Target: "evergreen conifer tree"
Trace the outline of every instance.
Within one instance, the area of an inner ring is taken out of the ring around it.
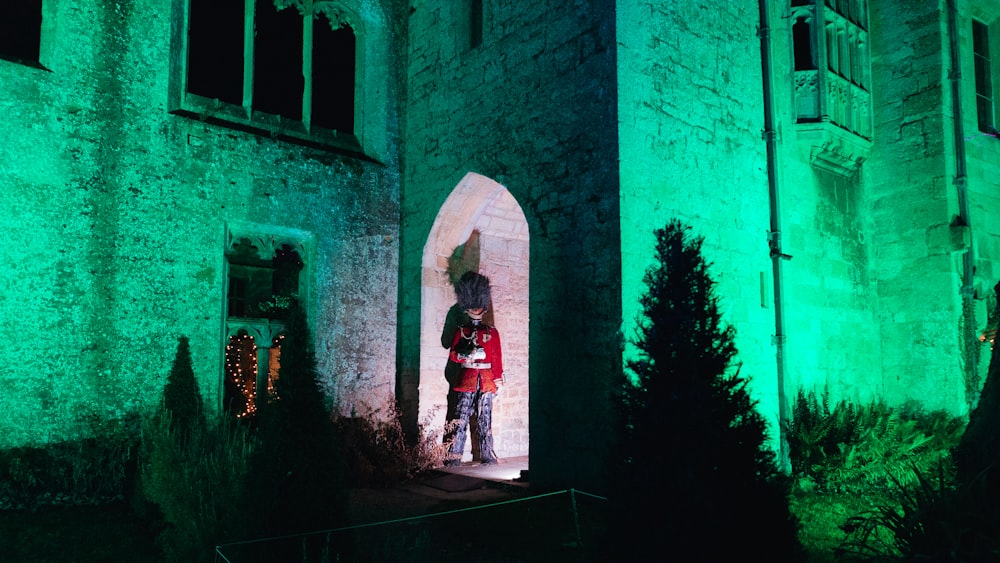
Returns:
[[[787,483],[778,470],[773,452],[766,446],[766,425],[746,390],[747,381],[730,366],[736,353],[733,328],[723,324],[708,265],[701,253],[702,239],[689,236],[688,228],[675,220],[656,232],[657,262],[644,275],[648,291],[641,299],[643,318],[639,323],[636,345],[640,355],[626,364],[636,381],[626,380],[622,391],[620,440],[610,494],[612,537],[616,543],[610,548],[623,560],[728,561],[749,560],[754,552],[772,561],[793,561],[801,557],[796,521],[789,510]]]
[[[290,312],[282,345],[278,378],[275,384],[276,397],[259,407],[259,445],[254,453],[247,497],[247,516],[254,521],[250,526],[260,536],[294,534],[343,526],[347,521],[344,458],[330,413],[318,384],[318,375],[311,336],[304,313],[300,306],[295,306]]]
[[[162,410],[170,416],[172,430],[182,439],[187,439],[191,437],[192,433],[204,428],[205,424],[204,404],[194,375],[189,343],[187,336],[181,336],[178,340],[178,344],[173,364],[163,391]]]

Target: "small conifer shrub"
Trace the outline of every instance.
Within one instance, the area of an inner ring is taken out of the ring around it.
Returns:
[[[189,340],[185,335],[178,338],[177,350],[168,379],[163,391],[163,397],[162,408],[170,417],[172,429],[176,431],[182,436],[199,431],[205,425],[204,405],[193,369]]]
[[[736,351],[733,328],[723,323],[708,264],[702,254],[702,239],[690,236],[689,228],[674,220],[656,232],[656,263],[644,274],[648,292],[641,298],[642,313],[635,342],[640,355],[626,363],[635,380],[626,378],[621,393],[620,441],[609,497],[614,553],[622,560],[672,560],[733,561],[750,559],[754,551],[770,560],[792,561],[800,558],[796,521],[790,513],[787,481],[778,471],[773,452],[766,446],[766,425],[746,390],[747,381],[732,364]]]
[[[245,513],[255,537],[291,535],[344,526],[347,522],[347,495],[344,456],[329,408],[319,385],[312,339],[304,311],[297,305],[290,312],[282,345],[275,397],[259,408],[258,446],[253,455]],[[270,554],[262,552],[258,555],[271,560],[287,557],[288,553]],[[306,546],[305,550],[311,553],[328,548],[324,546]]]

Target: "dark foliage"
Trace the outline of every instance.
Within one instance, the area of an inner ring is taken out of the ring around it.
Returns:
[[[247,524],[255,537],[268,537],[334,528],[346,524],[346,491],[343,455],[331,417],[318,383],[315,359],[310,333],[303,310],[296,306],[290,313],[287,325],[287,332],[281,350],[279,375],[275,385],[277,397],[261,408],[259,416],[259,445],[252,458],[245,516],[251,521]]]
[[[980,478],[985,481],[984,485],[994,494],[1000,496],[1000,433],[996,432],[1000,425],[1000,359],[994,351],[991,357],[987,378],[976,407],[971,413],[968,425],[960,443],[954,453],[959,480],[969,482]],[[994,288],[998,305],[997,315],[1000,316],[1000,282]]]
[[[644,317],[638,328],[639,358],[627,363],[639,383],[626,382],[623,388],[620,452],[612,481],[620,484],[610,493],[613,552],[622,560],[643,560],[653,555],[662,560],[742,561],[755,551],[771,560],[791,561],[801,558],[796,521],[789,510],[788,483],[777,469],[773,453],[766,445],[766,425],[746,390],[747,380],[730,371],[735,350],[733,328],[723,325],[707,263],[701,253],[702,238],[690,238],[687,227],[674,220],[657,232],[657,263],[644,274],[648,292],[641,300]]]
[[[848,519],[843,528],[846,533],[845,539],[836,550],[839,556],[850,560],[885,561],[983,562],[1000,560],[1000,515],[995,508],[995,500],[985,494],[984,481],[980,478],[954,486],[946,485],[943,465],[937,476],[926,476],[916,470],[917,482],[914,486],[899,485],[896,489],[895,502],[880,504],[870,511]]]
[[[940,473],[936,481],[928,478],[927,472],[914,468],[918,481],[917,486],[900,486],[896,504],[880,506],[870,513],[852,519],[848,524],[849,539],[841,547],[845,553],[883,560],[893,558],[908,561],[1000,561],[1000,513],[996,509],[1000,496],[1000,442],[996,430],[1000,417],[1000,360],[994,352],[990,362],[988,375],[979,401],[951,458],[942,462]],[[946,473],[950,463],[956,468],[954,481],[948,479]],[[1000,283],[994,289],[1000,297]]]
[[[934,475],[945,461],[943,476],[950,479],[952,472],[948,461],[950,449],[957,444],[964,428],[964,419],[941,410],[926,412],[915,400],[892,408],[879,399],[862,406],[848,400],[838,401],[831,409],[828,393],[824,392],[819,399],[814,392],[807,393],[800,389],[797,395],[788,434],[793,473],[799,488],[831,493],[846,492],[857,493],[896,489],[918,484],[918,473]]]
[[[174,361],[163,391],[163,410],[170,415],[171,427],[180,437],[186,437],[204,427],[205,419],[203,402],[193,370],[188,337],[182,335],[179,339]]]
[[[0,510],[35,510],[49,506],[100,505],[124,499],[131,491],[136,471],[135,467],[139,440],[139,416],[131,413],[120,419],[105,421],[95,415],[84,417],[90,436],[41,446],[27,446],[0,451]]]
[[[340,417],[333,422],[344,452],[348,476],[348,483],[350,487],[383,488],[392,487],[442,463],[446,450],[446,444],[441,444],[437,434],[420,432],[417,441],[408,440],[403,430],[401,410],[393,405],[388,419],[381,419],[374,417]]]
[[[824,466],[829,459],[840,452],[842,444],[850,444],[857,441],[858,431],[858,410],[852,402],[838,402],[831,412],[828,390],[818,398],[814,392],[807,393],[800,389],[794,403],[792,420],[789,426],[788,438],[793,474],[817,478],[817,466]]]

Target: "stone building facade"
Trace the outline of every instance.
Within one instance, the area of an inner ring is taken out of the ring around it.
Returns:
[[[725,317],[736,328],[740,367],[775,432],[797,390],[829,390],[834,398],[909,400],[963,414],[973,404],[997,322],[985,313],[1000,271],[1000,100],[1000,8],[989,0],[769,0],[707,4],[632,0],[545,3],[409,0],[125,0],[32,0],[17,17],[38,33],[1,47],[0,187],[9,210],[0,219],[6,242],[2,334],[18,355],[0,377],[0,447],[57,440],[82,432],[86,414],[115,417],[153,404],[166,378],[177,335],[189,336],[204,398],[219,407],[240,390],[227,389],[227,373],[258,368],[241,382],[264,386],[281,326],[279,301],[294,294],[310,312],[325,390],[338,414],[385,416],[395,400],[409,428],[437,431],[444,415],[442,326],[452,301],[447,271],[457,261],[492,277],[495,321],[503,337],[508,384],[496,405],[495,431],[500,456],[530,455],[532,483],[599,488],[610,440],[614,392],[632,347],[642,276],[653,256],[653,230],[678,217],[705,240]]]

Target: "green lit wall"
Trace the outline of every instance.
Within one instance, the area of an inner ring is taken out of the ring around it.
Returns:
[[[724,318],[736,328],[741,374],[753,379],[753,391],[773,424],[777,423],[777,383],[772,337],[774,329],[771,264],[768,251],[768,190],[764,141],[760,53],[756,36],[756,5],[693,8],[682,3],[618,2],[620,147],[623,332],[634,338],[639,296],[646,290],[641,278],[654,256],[653,230],[664,226],[671,218],[679,218],[691,227],[693,235],[705,237],[704,252],[711,263]]]
[[[977,131],[970,37],[971,17],[996,23],[996,8],[985,2],[963,3],[957,13],[966,165],[971,229],[953,227],[959,211],[955,136],[953,132],[947,11],[936,3],[919,3],[901,13],[895,3],[874,1],[862,18],[870,37],[870,101],[854,105],[870,112],[870,129],[861,140],[827,122],[799,123],[792,32],[787,2],[770,2],[771,75],[762,76],[757,6],[703,9],[652,2],[618,2],[622,239],[623,328],[628,335],[638,310],[642,273],[652,255],[653,229],[678,216],[706,240],[706,253],[713,262],[725,313],[737,330],[742,374],[753,378],[755,394],[772,423],[778,419],[773,284],[781,283],[785,357],[784,390],[789,398],[798,390],[829,390],[833,399],[869,400],[880,396],[894,403],[916,398],[927,406],[962,413],[968,408],[969,372],[983,373],[989,347],[974,340],[987,329],[987,299],[997,279],[998,138]],[[781,251],[788,255],[779,283],[773,278],[768,253],[768,183],[762,91],[766,81],[774,94],[776,154],[773,170],[780,208]],[[962,255],[971,243],[975,269],[971,313],[963,316]],[[969,364],[978,349],[979,367]],[[975,327],[966,331],[963,317]]]
[[[847,399],[864,402],[883,394],[878,286],[878,249],[875,243],[870,182],[873,157],[862,148],[871,144],[870,120],[863,111],[853,117],[862,133],[854,134],[831,122],[829,117],[821,123],[806,121],[798,124],[791,21],[777,4],[771,3],[772,77],[778,150],[776,171],[781,209],[782,250],[792,258],[784,262],[782,286],[785,329],[786,390],[790,402],[799,390],[830,393],[831,400]],[[829,116],[836,112],[833,102],[825,99]],[[830,65],[825,59],[817,65],[825,73]]]
[[[208,405],[218,407],[222,373],[226,226],[238,222],[305,234],[313,253],[305,257],[310,294],[309,310],[317,334],[317,357],[330,394],[349,394],[365,386],[393,388],[395,346],[393,331],[371,325],[372,318],[392,326],[396,290],[398,187],[391,123],[396,123],[393,73],[381,72],[380,133],[368,138],[368,148],[379,161],[343,156],[172,114],[169,93],[176,88],[184,2],[88,1],[46,3],[42,69],[0,60],[3,117],[0,121],[0,189],[7,209],[0,217],[4,241],[0,251],[5,270],[0,298],[0,339],[17,347],[0,376],[0,447],[57,440],[87,431],[84,416],[114,417],[150,406],[157,399],[169,371],[179,334],[189,336],[196,375]],[[378,27],[391,19],[379,4],[370,4],[370,37],[385,37]],[[368,60],[391,60],[393,51],[385,46]]]
[[[882,364],[885,392],[891,397],[913,397],[958,410],[964,402],[959,334],[961,265],[950,224],[956,213],[954,185],[948,180],[954,173],[954,155],[945,116],[949,112],[946,76],[949,65],[943,14],[935,4],[914,5],[904,13],[886,6],[872,7],[872,26],[894,26],[893,35],[874,38],[873,49],[886,49],[887,56],[872,66],[873,80],[888,85],[873,92],[879,118],[875,133],[878,139],[868,170],[878,268],[879,301],[882,318]],[[904,64],[913,80],[894,80]],[[925,24],[932,17],[943,24],[933,29]],[[907,57],[898,49],[901,39]]]

